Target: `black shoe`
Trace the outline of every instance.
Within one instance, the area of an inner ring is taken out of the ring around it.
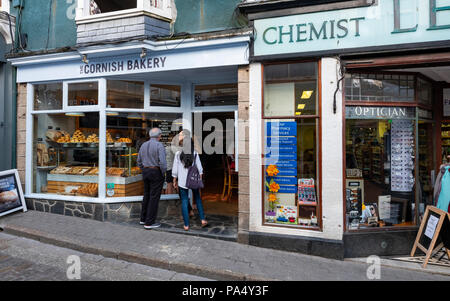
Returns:
[[[151,225],[144,225],[145,230],[146,229],[151,229],[158,228],[162,225],[159,223],[155,223]]]

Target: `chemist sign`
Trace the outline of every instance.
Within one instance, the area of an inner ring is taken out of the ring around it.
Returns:
[[[256,33],[254,48],[254,56],[296,53],[330,51],[349,49],[431,42],[450,40],[450,7],[446,1],[428,0],[378,0],[372,5],[361,7],[327,11],[256,20],[254,24]]]

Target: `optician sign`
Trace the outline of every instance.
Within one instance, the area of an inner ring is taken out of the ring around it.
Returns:
[[[450,6],[449,1],[427,0],[379,0],[374,5],[367,7],[362,7],[289,16],[274,18],[255,20],[254,24],[256,32],[254,51],[254,56],[337,50],[368,47],[430,42],[450,40]]]
[[[368,107],[360,106],[346,106],[346,119],[411,119],[415,118],[415,109],[411,107],[380,107],[366,106]]]

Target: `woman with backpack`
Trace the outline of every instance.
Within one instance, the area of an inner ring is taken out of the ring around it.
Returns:
[[[202,223],[202,227],[206,227],[208,223],[205,218],[202,202],[200,194],[200,190],[203,186],[202,178],[203,170],[198,152],[194,148],[194,144],[191,138],[191,133],[187,130],[183,130],[179,135],[179,139],[183,144],[183,148],[175,154],[172,170],[172,176],[174,180],[174,187],[179,189],[182,205],[182,213],[184,221],[184,230],[188,231],[190,226],[189,221],[189,214],[188,210],[189,200],[189,189],[191,189],[196,203],[198,212]]]

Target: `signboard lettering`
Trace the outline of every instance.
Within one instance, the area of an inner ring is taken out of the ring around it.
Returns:
[[[415,118],[415,112],[414,108],[398,107],[376,107],[354,106],[346,106],[346,118],[349,119],[404,119]]]
[[[437,0],[378,0],[378,2],[370,6],[343,9],[339,10],[326,11],[255,20],[254,25],[257,33],[254,46],[254,56],[321,51],[330,51],[345,49],[394,45],[440,41],[448,40],[450,32],[450,8]]]
[[[142,59],[134,59],[113,61],[105,62],[91,63],[80,66],[80,74],[89,75],[93,75],[98,74],[119,72],[128,71],[135,71],[151,69],[157,69],[164,68],[166,63],[167,57],[152,57],[154,58]]]

